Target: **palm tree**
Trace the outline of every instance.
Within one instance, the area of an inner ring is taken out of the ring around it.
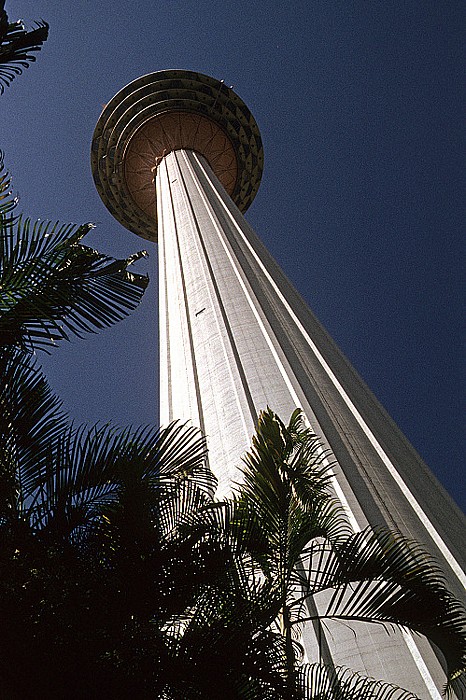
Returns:
[[[204,563],[210,552],[196,544],[200,535],[179,524],[188,514],[213,496],[215,478],[205,468],[205,441],[195,429],[174,425],[160,432],[153,429],[117,429],[107,425],[77,428],[71,423],[34,360],[32,350],[47,350],[59,341],[108,326],[124,317],[139,303],[149,280],[127,269],[143,252],[124,260],[113,260],[82,244],[90,225],[80,227],[31,221],[13,216],[17,202],[11,192],[10,178],[0,162],[0,618],[2,622],[0,672],[2,687],[10,697],[87,697],[100,685],[103,694],[117,696],[123,688],[152,696],[166,684],[161,675],[167,653],[163,625],[190,607],[208,568]],[[26,664],[28,671],[19,677],[16,669]],[[75,662],[79,654],[79,674]]]
[[[74,678],[79,698],[95,685],[94,674],[111,690],[119,681],[124,685],[132,657],[119,667],[119,655],[127,655],[132,641],[148,623],[139,610],[134,584],[143,573],[152,578],[151,596],[159,619],[164,620],[162,599],[153,595],[154,589],[163,592],[164,605],[171,614],[191,598],[201,576],[186,576],[186,551],[195,559],[188,535],[157,528],[155,522],[193,504],[213,490],[213,477],[203,469],[204,441],[195,430],[173,426],[160,433],[150,429],[74,428],[33,359],[32,350],[47,350],[61,340],[112,325],[137,306],[147,285],[147,277],[129,272],[129,266],[145,253],[139,253],[126,260],[114,260],[82,244],[82,239],[93,226],[60,225],[15,217],[16,200],[11,191],[11,180],[0,161],[0,573],[2,634],[1,683],[8,695],[70,697],[69,682]],[[150,625],[151,633],[143,646],[145,654],[160,634],[160,625]],[[158,677],[156,670],[136,677],[152,688]],[[190,582],[180,589],[172,581],[176,573]],[[16,671],[27,658],[30,672],[17,677]],[[76,679],[75,658],[80,653],[82,673]],[[62,660],[61,684],[56,672],[56,657]],[[146,547],[144,567],[137,546]]]
[[[160,432],[149,429],[117,430],[105,425],[77,429],[70,423],[44,377],[24,351],[0,350],[0,372],[5,379],[0,392],[0,620],[0,683],[10,697],[141,697],[158,697],[173,700],[217,697],[254,699],[277,698],[284,685],[279,669],[283,657],[281,639],[266,629],[271,621],[264,585],[255,592],[244,544],[228,524],[228,504],[214,504],[215,479],[205,466],[205,441],[196,430],[175,424]]]
[[[5,9],[5,0],[0,0],[0,94],[4,93],[4,88],[18,75],[35,60],[34,52],[38,52],[48,36],[48,25],[45,21],[36,22],[34,29],[27,31],[22,21],[10,22]]]
[[[211,570],[191,607],[180,617],[173,618],[168,634],[173,673],[169,671],[163,697],[172,700],[203,698],[285,699],[353,700],[416,700],[412,692],[323,663],[307,664],[300,663],[299,628],[307,619],[323,625],[327,619],[395,625],[425,634],[444,651],[449,671],[449,687],[461,697],[462,685],[459,675],[464,664],[466,646],[463,609],[444,587],[440,571],[420,547],[402,538],[398,533],[382,530],[352,533],[343,512],[329,492],[330,473],[317,438],[304,425],[301,413],[296,411],[287,427],[269,410],[261,415],[251,451],[245,458],[244,480],[233,500],[207,503],[192,512],[185,525],[204,524],[202,543],[210,542],[216,555],[209,560]],[[312,599],[329,590],[326,606],[317,611]]]
[[[0,346],[20,346],[26,349],[45,349],[72,335],[80,336],[111,325],[125,316],[139,304],[148,282],[148,277],[128,271],[128,267],[146,253],[140,252],[125,260],[114,260],[82,244],[82,240],[93,227],[91,223],[79,226],[41,221],[33,222],[29,219],[14,216],[13,211],[18,201],[12,194],[10,178],[3,165],[3,159],[0,155]]]
[[[261,414],[251,450],[246,456],[242,483],[237,489],[233,519],[237,528],[248,537],[248,548],[260,571],[259,580],[268,586],[270,606],[275,623],[285,642],[285,666],[289,698],[301,697],[338,698],[361,697],[361,681],[353,683],[355,691],[350,693],[351,684],[345,675],[345,693],[339,674],[312,670],[299,662],[299,631],[305,621],[319,625],[333,619],[349,624],[352,620],[407,628],[426,636],[443,652],[446,661],[448,680],[447,691],[453,690],[463,697],[466,654],[465,615],[461,606],[445,587],[441,573],[434,561],[416,544],[407,540],[398,533],[382,529],[352,532],[344,513],[329,489],[330,474],[327,459],[318,439],[306,426],[301,411],[295,411],[287,427],[270,409]],[[315,672],[321,680],[326,674],[332,680],[327,691],[315,691]]]
[[[76,429],[67,419],[41,372],[21,350],[0,353],[0,372],[4,380],[0,394],[0,618],[3,624],[0,639],[0,682],[7,697],[88,697],[102,695],[126,697],[134,691],[142,697],[156,697],[166,684],[165,671],[172,668],[165,626],[190,609],[209,571],[209,549],[198,545],[203,533],[180,526],[189,514],[211,499],[216,480],[205,468],[205,441],[195,429],[175,424],[160,432],[152,429],[117,430],[105,425]]]

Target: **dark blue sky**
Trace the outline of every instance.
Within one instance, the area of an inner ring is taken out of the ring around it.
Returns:
[[[136,3],[83,0],[56,3],[8,0],[9,18],[46,19],[50,24],[50,38],[34,65],[0,98],[3,149],[25,212],[35,217],[99,224],[88,243],[118,257],[147,247],[151,258],[138,266],[149,271],[153,282],[139,311],[117,327],[57,349],[44,363],[50,380],[77,421],[113,420],[119,424],[157,422],[157,247],[136,238],[110,217],[94,189],[89,164],[90,139],[103,105],[125,84],[145,73],[168,68],[184,68],[205,72],[230,84],[249,106],[261,129],[265,150],[265,169],[261,187],[247,218],[329,331],[430,466],[461,506],[466,507],[464,486],[460,316],[462,285],[461,236],[464,217],[464,131],[462,126],[465,11],[463,1],[405,0],[399,3],[324,0],[286,3],[277,2],[142,0]]]

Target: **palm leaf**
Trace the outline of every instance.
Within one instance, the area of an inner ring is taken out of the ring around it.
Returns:
[[[34,53],[38,52],[48,37],[48,24],[43,21],[36,22],[33,30],[26,30],[22,20],[10,23],[4,7],[6,1],[2,0],[0,4],[0,95],[4,92],[5,87],[9,85],[11,81],[33,62],[36,60]]]
[[[298,685],[303,697],[315,700],[420,700],[415,695],[390,684],[368,678],[347,669],[339,667],[329,667],[322,664],[302,665],[298,671]]]
[[[2,465],[0,502],[8,514],[8,518],[23,511],[24,503],[35,490],[61,433],[67,426],[66,416],[62,410],[60,401],[52,392],[45,377],[38,369],[32,358],[13,348],[0,349],[0,460]]]
[[[260,563],[266,576],[280,582],[283,591],[288,590],[287,598],[293,598],[297,589],[301,586],[300,576],[295,570],[311,541],[319,537],[334,538],[348,532],[348,526],[341,507],[331,494],[329,489],[330,465],[318,439],[303,423],[302,412],[298,410],[293,413],[289,425],[285,426],[275,413],[268,409],[261,413],[251,450],[244,459],[243,482],[237,491],[237,522],[247,522],[256,539],[250,541],[251,551]]]
[[[34,222],[21,218],[3,226],[0,235],[0,345],[15,344],[44,349],[62,339],[68,339],[70,334],[78,336],[109,326],[123,318],[139,304],[149,279],[130,272],[127,268],[146,253],[141,252],[124,260],[115,260],[81,244],[81,239],[94,227],[90,224],[78,226],[39,221]]]
[[[320,618],[328,618],[394,624],[408,628],[424,635],[438,646],[445,656],[450,683],[456,688],[462,687],[461,675],[466,667],[466,640],[465,629],[466,617],[463,607],[446,588],[442,573],[433,559],[421,547],[395,532],[379,529],[374,531],[368,530],[335,541],[316,544],[310,557],[311,567],[306,586],[307,595],[318,595],[321,591],[334,590]]]
[[[141,499],[158,510],[159,506],[159,493],[165,488],[189,477],[197,479],[202,488],[207,488],[209,477],[205,470],[205,440],[195,428],[175,423],[160,431],[151,428],[127,429],[119,430],[107,425],[88,428],[84,426],[77,430],[70,427],[61,434],[60,439],[55,441],[46,472],[37,477],[34,487],[34,493],[29,493],[29,517],[37,530],[45,529],[59,534],[61,538],[70,536],[75,529],[89,525],[111,515],[113,504],[123,500],[130,504],[135,516],[143,516]]]
[[[171,666],[167,671],[167,697],[184,698],[216,698],[219,694],[226,698],[285,698],[283,639],[269,629],[277,613],[278,598],[275,584],[263,577],[261,568],[249,553],[249,544],[254,535],[249,531],[250,523],[238,519],[235,502],[220,503],[211,501],[208,496],[193,503],[193,498],[182,489],[176,514],[162,520],[172,525],[168,540],[180,548],[173,551],[172,561],[190,559],[194,566],[188,573],[188,582],[184,581],[187,572],[179,571],[173,585],[189,590],[189,580],[199,583],[197,594],[189,606],[166,623]],[[170,509],[172,503],[162,503],[161,510]],[[183,512],[184,503],[194,504]],[[183,536],[187,550],[183,549]]]
[[[266,592],[256,589],[246,576],[243,582],[250,588],[246,591],[237,585],[220,584],[207,586],[189,611],[184,621],[179,619],[169,630],[171,656],[176,673],[169,672],[169,688],[176,698],[200,697],[205,698],[243,698],[252,700],[270,698],[285,698],[283,641],[280,635],[266,629],[256,612],[267,605]]]
[[[12,180],[9,172],[5,169],[4,162],[4,155],[2,151],[0,151],[0,226],[4,226],[7,220],[11,224],[12,220],[11,215],[12,210],[17,206],[18,198],[12,193],[11,186]]]
[[[255,521],[251,554],[260,565],[265,578],[276,580],[283,593],[280,617],[282,629],[289,635],[289,625],[298,629],[305,620],[325,617],[348,621],[354,620],[407,627],[426,636],[442,650],[446,658],[449,681],[448,688],[461,688],[466,659],[465,615],[462,607],[446,588],[440,571],[435,563],[419,546],[394,533],[381,530],[352,534],[340,505],[332,498],[329,488],[329,475],[326,456],[314,435],[304,425],[301,412],[295,411],[287,427],[269,408],[260,417],[252,449],[245,459],[244,480],[238,491],[238,520]],[[320,597],[319,611],[309,618],[305,612],[304,602],[311,596]]]

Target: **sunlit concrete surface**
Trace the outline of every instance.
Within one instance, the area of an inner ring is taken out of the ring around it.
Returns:
[[[93,142],[93,170],[98,190],[111,212],[130,230],[159,243],[161,423],[181,418],[201,427],[207,436],[210,465],[219,480],[218,497],[226,495],[240,478],[241,457],[249,447],[259,411],[269,405],[286,422],[296,407],[302,408],[310,425],[335,458],[333,487],[355,532],[369,525],[387,525],[424,544],[440,563],[454,594],[464,596],[463,515],[337,347],[242,216],[258,189],[262,168],[262,147],[257,126],[247,107],[229,88],[206,76],[186,71],[167,71],[140,78],[117,94],[102,113]],[[423,698],[437,700],[446,678],[428,641],[404,633],[388,633],[382,626],[333,623],[319,629],[308,624],[303,636],[309,658],[326,660],[405,687]],[[326,600],[315,600],[317,607],[323,608]],[[202,118],[190,118],[189,112],[202,114]],[[237,164],[231,164],[232,152],[236,154]]]

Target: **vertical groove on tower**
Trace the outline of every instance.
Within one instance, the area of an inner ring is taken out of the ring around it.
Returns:
[[[172,393],[170,389],[172,383],[171,342],[169,329],[170,323],[168,296],[167,279],[165,267],[160,261],[167,259],[166,243],[163,235],[164,225],[164,216],[160,188],[156,188],[156,179],[154,185],[156,191],[157,205],[159,213],[159,226],[160,230],[159,241],[159,325],[160,341],[159,346],[160,366],[166,367],[166,373],[160,373],[159,386],[160,384],[160,393],[159,410],[161,423],[171,423],[174,419],[172,400]],[[165,408],[165,400],[168,402]]]
[[[163,164],[165,168],[170,200],[171,208],[173,216],[173,225],[177,251],[178,255],[178,259],[184,304],[189,342],[195,392],[197,407],[198,411],[199,425],[204,435],[206,434],[206,426],[204,416],[201,393],[200,390],[196,356],[193,341],[192,327],[189,306],[183,262],[181,251],[172,192],[172,188],[168,174],[166,162],[164,160]]]
[[[251,395],[243,366],[238,351],[225,308],[211,263],[208,256],[206,247],[198,221],[195,215],[193,206],[181,167],[180,169],[180,175],[187,195],[187,199],[196,229],[201,248],[204,255],[205,262],[208,269],[219,307],[226,332],[241,381],[243,391],[247,401],[253,423],[257,425],[258,414]],[[189,153],[182,152],[182,156],[189,159]],[[176,152],[174,153],[179,167],[179,160]]]

